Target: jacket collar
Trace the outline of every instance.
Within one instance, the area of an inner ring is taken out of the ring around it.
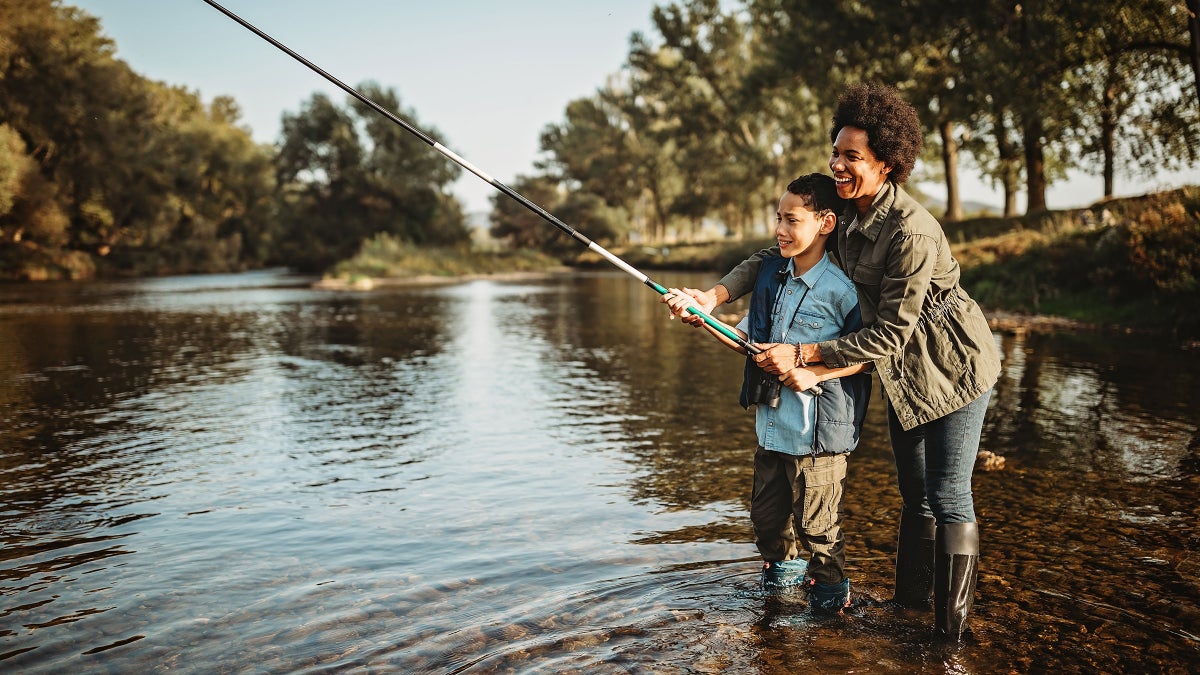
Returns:
[[[886,180],[876,196],[865,216],[859,219],[857,231],[872,241],[876,241],[897,197],[897,193],[901,188],[892,181]],[[857,214],[852,203],[843,217],[843,222],[847,226],[852,222]]]

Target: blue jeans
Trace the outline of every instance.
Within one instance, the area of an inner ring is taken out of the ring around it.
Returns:
[[[990,397],[990,390],[972,402],[937,419],[904,431],[892,406],[888,406],[889,433],[898,474],[898,483],[905,510],[935,518],[937,524],[975,522],[971,481],[984,420]]]

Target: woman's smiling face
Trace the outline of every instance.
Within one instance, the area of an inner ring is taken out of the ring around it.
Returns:
[[[868,135],[865,130],[857,127],[845,126],[837,133],[829,161],[829,166],[834,175],[838,195],[843,198],[854,201],[859,214],[864,213],[886,181],[891,168],[876,156],[875,152],[870,148]]]

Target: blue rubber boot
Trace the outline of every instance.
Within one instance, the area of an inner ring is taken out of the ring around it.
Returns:
[[[834,614],[839,613],[850,604],[849,595],[849,578],[845,578],[838,584],[827,584],[810,580],[807,588],[809,595],[809,606],[813,611],[824,614]]]
[[[774,562],[765,562],[762,571],[762,586],[765,591],[778,591],[803,585],[807,568],[807,562],[801,558],[786,561]]]

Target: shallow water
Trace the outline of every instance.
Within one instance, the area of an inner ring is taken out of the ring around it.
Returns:
[[[756,588],[758,564],[748,519],[754,416],[736,406],[741,358],[668,319],[654,294],[625,275],[597,273],[518,282],[486,281],[352,293],[312,290],[305,279],[269,272],[86,285],[0,285],[0,670],[7,672],[739,672],[1189,672],[1200,657],[1200,434],[1200,355],[1165,341],[1094,335],[996,335],[1006,360],[985,428],[983,447],[1007,458],[1004,470],[976,473],[975,489],[984,549],[971,635],[959,648],[934,641],[927,613],[889,607],[897,500],[880,399],[874,399],[865,442],[851,458],[846,529],[855,607],[844,617],[816,621],[795,598],[764,597]],[[714,278],[664,273],[659,282],[701,286]]]

